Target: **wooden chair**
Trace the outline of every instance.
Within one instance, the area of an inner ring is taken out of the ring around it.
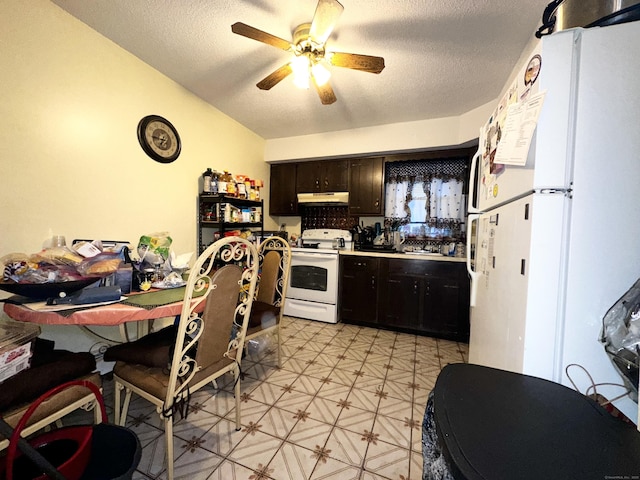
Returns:
[[[283,315],[285,298],[291,262],[291,250],[287,240],[277,236],[273,236],[266,239],[259,245],[258,250],[260,262],[260,270],[256,297],[253,303],[249,326],[246,336],[245,345],[250,340],[272,333],[277,334],[277,344],[278,366],[281,366],[281,345],[280,326]]]
[[[192,269],[186,287],[183,306],[177,327],[166,327],[176,329],[175,342],[167,351],[168,355],[163,365],[146,365],[118,360],[114,367],[115,397],[115,423],[124,426],[132,392],[154,404],[164,423],[166,447],[167,477],[173,480],[173,418],[178,411],[188,412],[188,401],[191,394],[228,372],[233,373],[235,379],[236,429],[241,429],[240,365],[251,306],[254,298],[258,272],[258,254],[256,248],[247,240],[237,237],[227,237],[212,244],[200,255]],[[123,388],[125,393],[122,409],[120,397]],[[150,347],[147,338],[144,348]],[[136,342],[131,343],[135,350]]]

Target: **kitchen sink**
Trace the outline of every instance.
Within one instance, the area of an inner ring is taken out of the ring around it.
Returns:
[[[410,255],[414,255],[433,256],[443,256],[443,254],[438,252],[432,252],[424,250],[415,250],[413,251],[406,251],[403,253]]]

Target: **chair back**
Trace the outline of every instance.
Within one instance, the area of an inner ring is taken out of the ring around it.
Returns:
[[[287,289],[291,260],[291,250],[288,242],[284,239],[278,236],[273,236],[266,239],[259,245],[258,250],[260,262],[260,270],[258,284],[258,291],[256,296],[256,300],[278,307],[283,307]]]
[[[191,270],[187,283],[171,366],[165,408],[171,408],[188,397],[190,381],[199,379],[197,373],[212,367],[217,369],[230,361],[240,363],[246,330],[257,283],[259,261],[257,250],[253,244],[241,237],[227,237],[213,243],[199,256]]]

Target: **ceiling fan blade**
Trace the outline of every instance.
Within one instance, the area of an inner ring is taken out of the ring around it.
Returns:
[[[334,103],[337,99],[331,86],[328,81],[324,84],[322,86],[318,85],[314,77],[312,76],[313,83],[317,91],[323,105],[328,105]]]
[[[318,2],[310,28],[309,35],[316,43],[324,45],[331,34],[344,8],[337,0],[318,0]]]
[[[384,59],[381,57],[347,53],[336,52],[332,52],[329,56],[330,63],[335,66],[353,69],[378,74],[385,68]]]
[[[258,83],[257,82],[257,87],[263,90],[269,90],[293,72],[290,64],[286,64],[281,67],[273,72]]]
[[[292,47],[291,43],[281,38],[275,36],[263,31],[240,22],[237,22],[231,26],[232,32],[264,43],[281,49],[287,51],[293,48]]]

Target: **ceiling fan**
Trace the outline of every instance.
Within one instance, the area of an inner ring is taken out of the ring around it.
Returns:
[[[329,82],[330,73],[326,66],[330,65],[378,74],[385,68],[384,59],[380,57],[357,54],[326,51],[325,45],[335,26],[344,8],[337,0],[319,0],[311,23],[300,24],[293,32],[293,41],[291,42],[240,22],[232,24],[232,32],[284,50],[293,54],[293,60],[279,68],[257,83],[257,87],[263,90],[269,90],[289,75],[294,74],[294,83],[301,88],[308,88],[309,82],[313,83],[323,104],[327,105],[336,102],[336,96]]]

